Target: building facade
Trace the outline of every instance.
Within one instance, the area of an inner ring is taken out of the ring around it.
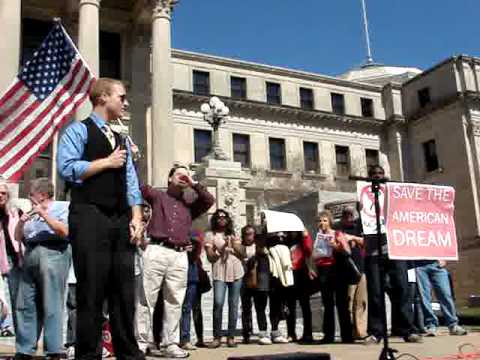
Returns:
[[[167,171],[173,162],[181,162],[195,169],[210,149],[213,135],[200,110],[200,105],[214,95],[220,97],[230,109],[230,117],[220,129],[221,144],[231,159],[239,162],[252,179],[246,185],[246,220],[253,223],[260,208],[287,207],[304,199],[315,199],[318,209],[329,203],[340,203],[354,200],[355,183],[349,179],[349,175],[366,176],[368,167],[379,162],[392,180],[453,185],[456,190],[456,218],[461,262],[451,265],[456,277],[457,300],[465,300],[468,295],[477,293],[480,274],[473,262],[480,254],[480,219],[479,192],[480,122],[479,59],[463,56],[451,58],[424,72],[417,69],[373,65],[333,77],[226,58],[171,49],[170,34],[174,0],[11,0],[0,4],[0,30],[8,35],[0,45],[2,52],[0,79],[0,92],[5,89],[48,31],[52,17],[59,17],[96,75],[120,78],[128,85],[131,106],[129,115],[123,122],[142,153],[139,168],[141,179],[158,187],[165,186]],[[31,167],[20,184],[20,196],[27,194],[29,179],[41,176],[52,176],[57,182],[54,163],[56,139]],[[88,105],[77,116],[83,118],[89,112]]]

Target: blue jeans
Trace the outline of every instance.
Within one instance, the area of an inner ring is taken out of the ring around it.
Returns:
[[[191,318],[191,314],[193,306],[197,296],[197,281],[192,283],[188,283],[184,301],[182,307],[182,313],[180,323],[180,343],[183,344],[190,342]]]
[[[66,282],[71,261],[71,253],[70,244],[65,247],[48,248],[41,245],[27,248],[25,255],[24,263],[18,289],[17,305],[15,311],[17,324],[16,335],[16,352],[20,354],[32,355],[36,353],[38,339],[42,328],[44,329],[44,347],[46,354],[59,354],[64,352],[63,339],[63,318],[65,303]]]
[[[418,287],[420,294],[424,316],[425,328],[436,328],[439,324],[438,319],[431,306],[432,296],[431,297],[432,287],[438,300],[447,325],[447,326],[451,327],[458,324],[458,319],[450,285],[447,269],[440,267],[437,261],[417,268],[416,269]]]
[[[227,337],[231,337],[235,336],[235,333],[238,316],[238,311],[240,295],[242,284],[242,279],[238,279],[233,282],[227,282],[216,280],[213,281],[214,300],[213,313],[213,332],[214,338],[221,338],[223,305],[225,301],[225,295],[228,287],[228,304],[229,312]]]
[[[8,328],[11,330],[17,329],[15,315],[15,307],[19,282],[21,274],[21,268],[14,264],[13,260],[10,256],[8,257],[9,269],[10,269],[7,275],[3,275],[5,280],[8,285],[8,297],[6,293],[6,299],[9,312],[7,317],[1,325],[1,330]]]

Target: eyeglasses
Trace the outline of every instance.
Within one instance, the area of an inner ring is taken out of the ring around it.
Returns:
[[[222,214],[217,216],[219,217],[217,218],[225,218],[226,220],[227,216],[228,215]]]

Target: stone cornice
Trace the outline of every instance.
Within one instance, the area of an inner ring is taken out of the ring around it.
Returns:
[[[175,49],[172,49],[172,58],[194,61],[247,70],[266,73],[316,82],[341,86],[380,93],[382,89],[382,86],[370,84],[355,82],[333,77],[297,70],[295,70],[279,67],[239,60],[232,59],[210,55]]]
[[[240,100],[219,96],[222,100],[227,105],[232,109],[246,109],[263,110],[282,115],[291,115],[308,121],[317,120],[328,120],[340,124],[356,125],[374,127],[376,128],[381,127],[385,124],[385,121],[379,119],[367,118],[351,115],[338,115],[330,112],[315,110],[307,110],[300,108],[284,105],[272,105],[267,103],[250,100]],[[185,100],[195,103],[201,104],[208,101],[209,97],[194,94],[190,92],[178,90],[174,90],[173,93],[174,98]]]
[[[407,122],[411,122],[416,121],[435,112],[458,102],[463,102],[470,108],[474,106],[480,107],[480,93],[473,91],[467,91],[463,92],[458,92],[454,94],[439,101],[431,103],[427,106],[406,117]]]

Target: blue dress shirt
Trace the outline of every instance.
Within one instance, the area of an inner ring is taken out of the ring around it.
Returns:
[[[73,121],[65,130],[58,143],[57,162],[57,168],[60,175],[65,181],[78,185],[82,184],[81,178],[90,165],[89,161],[82,160],[84,149],[88,139],[88,133],[87,128],[83,122],[77,121]],[[138,179],[135,168],[133,164],[129,142],[126,140],[127,153],[126,170],[127,192],[127,201],[130,206],[139,205],[143,203],[143,201],[139,187]],[[94,112],[89,116],[101,131],[106,122],[103,118]]]
[[[53,229],[52,229],[42,217],[35,213],[24,225],[24,234],[25,242],[29,244],[37,242],[41,242],[47,236],[55,233]],[[49,217],[59,221],[64,224],[68,226],[68,207],[69,203],[62,201],[54,201],[50,203],[47,212]]]

